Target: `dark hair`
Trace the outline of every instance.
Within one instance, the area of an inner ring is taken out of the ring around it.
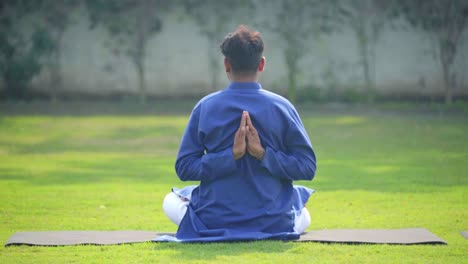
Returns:
[[[263,40],[260,33],[252,30],[245,25],[241,25],[233,32],[228,34],[224,39],[220,46],[222,53],[229,60],[233,72],[242,74],[249,73],[254,73],[257,71],[262,55],[264,48]]]

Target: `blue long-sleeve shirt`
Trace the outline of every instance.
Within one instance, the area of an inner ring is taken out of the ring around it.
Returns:
[[[316,158],[310,141],[296,110],[285,98],[265,90],[257,82],[241,83],[233,82],[225,89],[205,97],[194,107],[181,143],[175,167],[177,174],[182,181],[200,181],[200,185],[192,191],[192,195],[187,212],[179,226],[176,238],[188,241],[207,241],[274,238],[281,239],[293,239],[299,237],[293,230],[295,215],[305,204],[313,191],[303,187],[293,188],[293,180],[312,180],[316,170]],[[261,162],[248,154],[240,159],[234,160],[232,150],[234,136],[239,126],[243,110],[249,112],[253,125],[257,130],[266,154]]]

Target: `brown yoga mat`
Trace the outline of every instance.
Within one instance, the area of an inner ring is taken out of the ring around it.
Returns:
[[[148,242],[161,235],[171,235],[171,234],[147,231],[42,231],[40,232],[18,232],[12,235],[4,246],[19,245],[52,246],[81,245],[85,244],[98,245],[106,245]],[[357,243],[376,244],[400,244],[404,245],[419,244],[446,244],[446,242],[424,228],[409,228],[407,229],[402,229],[382,230],[378,229],[358,230],[348,229],[326,230],[310,231],[303,234],[300,239],[292,242],[315,242],[338,243],[346,243],[353,244]]]
[[[155,237],[156,237],[161,233],[146,231],[42,231],[38,232],[18,232],[12,235],[6,243],[5,246],[14,245],[26,245],[49,246],[55,246],[78,245],[84,244],[103,245],[107,245],[131,243],[138,243],[150,241]]]
[[[357,243],[380,244],[404,244],[408,245],[417,244],[447,244],[447,243],[426,229],[422,228],[408,228],[406,229],[391,229],[387,230],[381,229],[346,229],[326,230],[310,231],[302,235],[299,240],[300,241],[326,242],[331,243],[350,243],[352,244]]]

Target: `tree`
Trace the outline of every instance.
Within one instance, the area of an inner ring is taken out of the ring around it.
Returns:
[[[341,0],[336,2],[337,18],[334,20],[341,26],[347,27],[351,29],[355,35],[358,45],[358,52],[360,59],[360,64],[362,68],[364,82],[369,102],[373,102],[376,91],[376,46],[382,31],[386,23],[394,16],[392,0]]]
[[[62,53],[62,42],[63,36],[67,28],[73,23],[72,20],[71,15],[74,9],[79,6],[77,0],[37,0],[40,6],[38,10],[40,12],[41,22],[43,24],[43,28],[47,30],[53,43],[53,49],[51,53],[47,64],[51,74],[51,83],[50,96],[53,102],[57,100],[57,92],[62,89],[61,59]]]
[[[100,24],[106,28],[114,40],[115,49],[113,49],[116,54],[120,54],[123,48],[122,52],[130,58],[136,70],[138,78],[138,86],[140,102],[145,103],[147,99],[147,92],[145,78],[145,60],[147,53],[147,44],[149,40],[153,38],[155,34],[161,31],[162,27],[162,20],[161,16],[163,11],[168,9],[170,1],[158,0],[87,0],[87,5],[89,12],[91,24],[91,28],[94,28]]]
[[[0,3],[0,74],[5,87],[5,94],[7,98],[16,99],[20,99],[24,97],[32,79],[39,73],[42,67],[44,58],[48,57],[54,48],[54,44],[47,30],[38,26],[33,26],[30,19],[26,19],[37,10],[39,6],[37,1],[20,0],[8,0]],[[31,33],[23,30],[25,28],[32,29]]]
[[[239,0],[235,1],[225,0],[185,0],[184,2],[187,12],[193,19],[199,27],[202,35],[207,39],[209,44],[208,49],[209,67],[211,75],[211,89],[214,90],[218,89],[218,73],[220,68],[219,45],[224,35],[232,28],[228,28],[234,17],[239,21],[249,17],[249,13],[252,9],[252,3],[248,0]]]
[[[448,104],[452,103],[453,98],[453,90],[456,84],[456,70],[454,66],[454,62],[461,43],[461,37],[467,26],[468,14],[468,1],[464,0],[448,0],[444,1],[436,0],[399,0],[397,6],[399,11],[410,25],[422,33],[430,37],[435,43],[437,48],[436,53],[441,66],[444,85],[445,97],[445,102]]]
[[[332,0],[327,1],[313,0],[274,0],[272,1],[256,1],[257,9],[267,9],[268,18],[262,24],[277,34],[284,48],[283,52],[287,71],[288,86],[287,91],[287,96],[290,101],[294,103],[296,99],[297,77],[300,71],[300,61],[311,45],[311,36],[318,38],[321,33],[331,32]]]

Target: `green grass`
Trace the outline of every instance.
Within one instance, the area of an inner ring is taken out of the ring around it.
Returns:
[[[298,183],[317,189],[307,206],[314,219],[309,229],[352,228],[390,228],[425,227],[448,242],[448,246],[350,245],[264,241],[247,243],[181,244],[164,244],[148,243],[114,246],[33,247],[24,246],[0,247],[0,263],[245,263],[352,263],[467,263],[468,242],[458,232],[468,229],[468,121],[463,115],[424,114],[411,112],[394,114],[384,113],[321,111],[308,111],[300,113],[318,156],[318,172],[314,181]],[[183,186],[192,183],[183,183],[178,180],[173,168],[178,145],[188,117],[184,115],[169,115],[163,116],[154,115],[138,116],[0,116],[0,240],[3,244],[13,232],[48,230],[140,230],[175,231],[176,227],[164,216],[161,207],[162,199],[172,186]]]

